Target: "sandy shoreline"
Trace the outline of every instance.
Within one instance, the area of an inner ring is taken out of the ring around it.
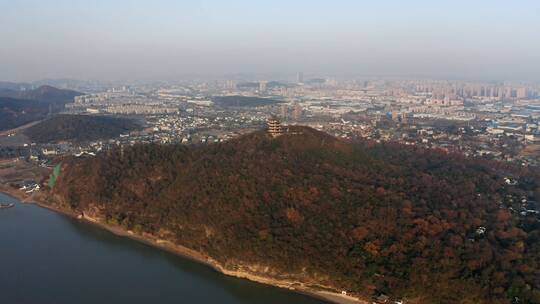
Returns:
[[[79,214],[55,207],[42,202],[33,195],[29,196],[24,192],[8,187],[0,186],[0,192],[14,197],[24,203],[32,203],[49,210],[89,223],[106,230],[116,235],[129,238],[169,252],[182,257],[208,266],[220,273],[226,275],[249,280],[259,283],[286,289],[332,303],[343,304],[368,304],[369,302],[352,296],[340,294],[341,293],[315,289],[300,282],[279,280],[242,271],[233,271],[226,269],[216,261],[196,251],[177,244],[148,235],[140,235],[124,229],[106,224],[87,217],[83,217]]]

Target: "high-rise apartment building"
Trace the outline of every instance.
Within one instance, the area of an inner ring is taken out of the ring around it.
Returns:
[[[297,83],[301,84],[304,83],[304,76],[303,72],[298,72],[297,75]]]
[[[261,93],[266,92],[267,88],[268,81],[259,81],[259,93]]]
[[[303,110],[302,107],[298,104],[296,104],[294,108],[293,115],[294,120],[298,121],[299,120],[301,119]]]

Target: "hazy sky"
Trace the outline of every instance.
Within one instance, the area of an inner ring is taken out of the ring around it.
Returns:
[[[540,0],[376,0],[371,1],[353,0],[273,0],[269,1],[243,0],[149,0],[145,1],[101,0],[89,1],[67,0],[0,0],[0,80],[27,81],[45,78],[66,78],[116,80],[166,80],[189,74],[270,73],[292,73],[303,70],[306,75],[328,75],[351,74],[360,75],[471,78],[490,80],[540,80]]]

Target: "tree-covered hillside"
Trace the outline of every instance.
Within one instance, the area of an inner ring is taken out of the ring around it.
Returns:
[[[123,118],[100,116],[76,115],[63,115],[57,115],[25,130],[25,134],[34,142],[43,143],[63,141],[76,141],[78,142],[112,138],[116,137],[123,133],[138,129],[140,126],[132,120]]]
[[[12,89],[13,85],[3,85],[8,88],[0,88],[0,131],[7,130],[21,126],[28,123],[44,119],[50,114],[57,113],[63,110],[66,103],[73,102],[75,96],[83,94],[75,91],[59,89],[49,86],[42,86],[36,89],[20,90]]]
[[[519,303],[540,303],[540,233],[537,213],[521,213],[519,205],[539,200],[539,174],[528,169],[510,167],[504,163],[487,162],[415,147],[367,142],[348,143],[309,128],[292,127],[287,134],[274,139],[260,131],[223,143],[199,147],[140,145],[124,150],[107,151],[94,158],[65,160],[52,194],[66,207],[79,212],[84,211],[137,232],[147,232],[205,253],[229,267],[236,265],[258,265],[269,268],[266,273],[279,277],[286,274],[306,282],[317,282],[367,297],[381,292],[414,303],[510,303],[519,299]],[[504,177],[516,179],[518,185],[508,185]]]
[[[49,107],[47,104],[43,104],[33,100],[23,100],[4,97],[0,97],[0,131],[16,128],[25,124],[45,118],[49,112]]]

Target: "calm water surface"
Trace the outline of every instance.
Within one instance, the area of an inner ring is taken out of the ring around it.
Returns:
[[[222,275],[205,266],[126,238],[120,237],[96,227],[33,205],[20,203],[15,199],[0,193],[0,202],[16,202],[15,208],[0,210],[0,304],[18,303],[34,303],[38,304],[57,303],[234,303],[271,303],[320,304],[324,302],[284,290]]]

